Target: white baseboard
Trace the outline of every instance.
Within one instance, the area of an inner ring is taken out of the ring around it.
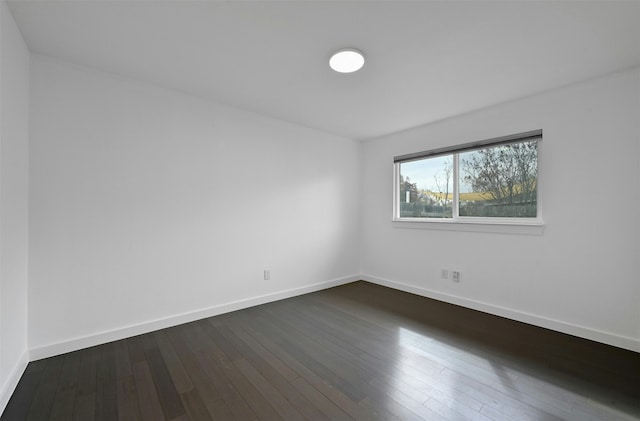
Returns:
[[[361,280],[472,309],[572,335],[630,350],[640,353],[640,340],[573,324],[491,304],[439,292],[369,275],[361,274],[332,280],[222,304],[207,308],[111,330],[33,348],[29,352],[29,360],[33,361],[154,331],[254,306],[297,296]],[[4,399],[4,393],[8,390],[12,391],[25,368],[24,367],[15,380],[15,384],[11,388],[9,381],[3,388],[0,397]]]
[[[575,336],[615,346],[640,353],[640,340],[631,337],[623,336],[544,317],[487,303],[447,294],[411,285],[363,274],[360,279],[373,283],[422,296],[503,317]]]
[[[342,278],[277,292],[249,298],[226,303],[207,308],[128,326],[46,345],[30,349],[29,358],[33,361],[57,355],[138,335],[214,316],[258,305],[293,297],[353,282],[360,279],[359,274],[348,277]]]
[[[18,361],[0,390],[0,415],[4,411],[15,389],[27,366],[29,361],[28,357],[28,353],[25,349],[25,351],[22,355]]]

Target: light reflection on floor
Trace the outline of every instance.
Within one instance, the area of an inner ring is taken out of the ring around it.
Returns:
[[[402,405],[419,418],[428,419],[519,420],[562,419],[574,420],[591,419],[594,413],[601,415],[599,419],[616,420],[638,420],[632,416],[561,387],[544,379],[549,373],[533,373],[518,369],[517,364],[500,355],[490,355],[459,344],[451,345],[438,339],[401,327],[398,331],[397,353],[393,362],[394,374],[387,381],[386,393],[394,403]]]

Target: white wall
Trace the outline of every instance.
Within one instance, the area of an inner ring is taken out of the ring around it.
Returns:
[[[362,270],[366,279],[451,302],[640,351],[640,225],[638,217],[640,206],[640,69],[635,69],[464,115],[363,143]],[[544,135],[539,154],[540,201],[545,225],[543,235],[527,235],[407,229],[399,228],[391,223],[392,207],[393,156],[526,131],[543,128]],[[461,270],[461,283],[440,279],[440,268]]]
[[[358,273],[359,226],[358,221],[359,145],[355,142],[144,84],[34,55],[31,63],[29,344],[36,358],[268,300],[309,291],[352,280]],[[271,281],[263,281],[263,269],[271,269]]]
[[[27,345],[27,325],[28,229],[27,217],[28,197],[28,141],[29,53],[13,18],[5,2],[1,0],[0,5],[0,414],[4,408],[27,363],[28,358]]]

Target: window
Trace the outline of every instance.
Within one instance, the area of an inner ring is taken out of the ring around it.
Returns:
[[[542,130],[537,130],[468,144],[394,157],[395,172],[394,221],[484,222],[491,223],[539,223],[538,196],[538,143],[542,138]]]

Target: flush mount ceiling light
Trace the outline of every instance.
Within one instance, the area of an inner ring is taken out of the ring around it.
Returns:
[[[364,54],[359,50],[352,48],[344,48],[333,54],[329,62],[330,67],[335,71],[341,73],[351,73],[360,69],[364,64]]]

